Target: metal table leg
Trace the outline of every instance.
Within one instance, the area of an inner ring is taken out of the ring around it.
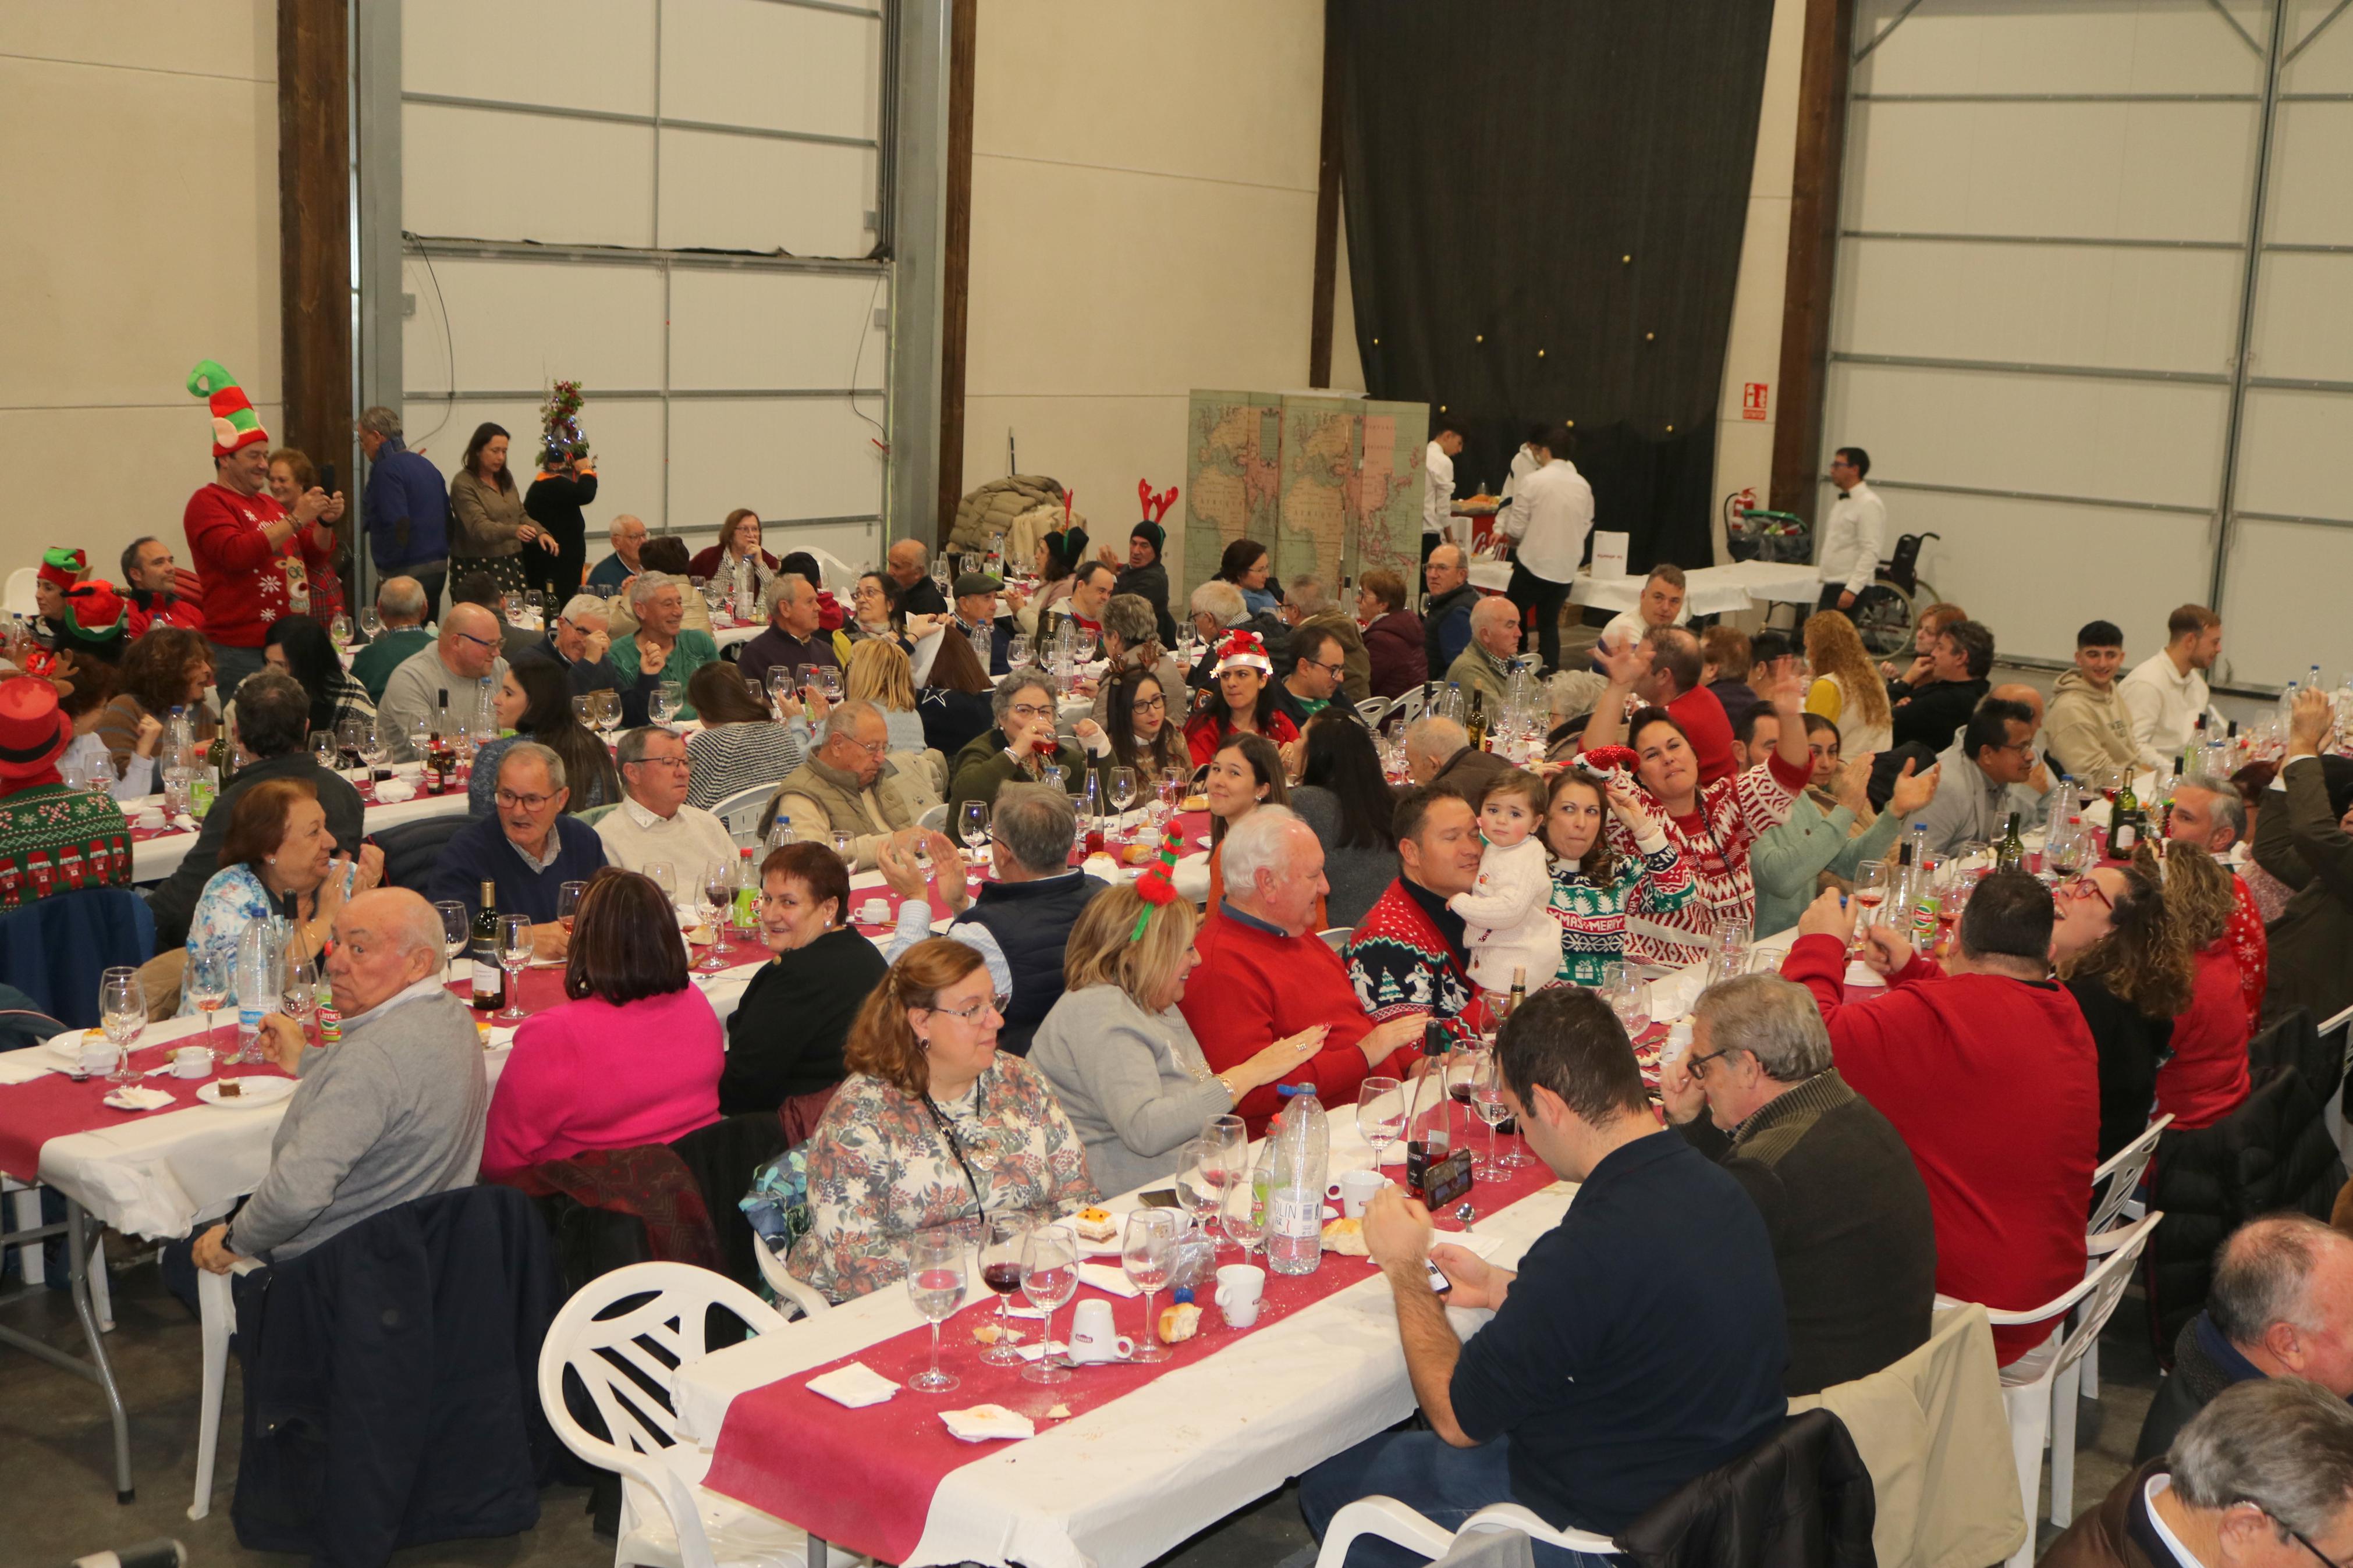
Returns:
[[[22,1332],[0,1325],[0,1342],[96,1383],[106,1395],[113,1432],[118,1503],[129,1504],[136,1500],[131,1468],[127,1414],[105,1350],[89,1271],[92,1249],[87,1235],[88,1218],[80,1205],[69,1196],[65,1198],[66,1218],[61,1226],[37,1226],[5,1232],[8,1242],[30,1241],[37,1246],[41,1238],[62,1230],[67,1240],[71,1299],[91,1355],[86,1362]]]

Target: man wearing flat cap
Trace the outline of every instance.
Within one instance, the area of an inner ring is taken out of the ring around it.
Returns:
[[[1009,673],[1008,647],[1018,629],[1012,616],[996,614],[1001,583],[997,578],[980,572],[966,572],[955,580],[955,629],[973,642],[976,655],[981,651],[980,637],[987,636],[988,650],[983,659],[992,679]]]

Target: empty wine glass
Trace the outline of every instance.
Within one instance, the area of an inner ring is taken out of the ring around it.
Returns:
[[[445,983],[447,979],[447,964],[454,962],[470,946],[470,919],[462,904],[454,900],[441,900],[435,903],[434,907],[440,916],[444,932],[445,967]]]
[[[1187,1140],[1177,1151],[1177,1163],[1173,1178],[1174,1190],[1189,1220],[1197,1226],[1201,1224],[1204,1214],[1212,1211],[1219,1198],[1219,1180],[1210,1174],[1210,1166],[1223,1170],[1216,1152],[1205,1136]]]
[[[618,692],[610,689],[602,689],[593,694],[596,700],[596,726],[609,742],[611,734],[619,728],[622,717],[622,705]]]
[[[190,1004],[203,1012],[206,1019],[206,1040],[209,1046],[214,1026],[214,1016],[228,998],[231,954],[219,949],[191,945],[187,951],[186,984]]]
[[[910,1237],[907,1287],[911,1300],[931,1326],[931,1353],[928,1370],[908,1380],[907,1387],[923,1393],[944,1393],[959,1386],[960,1380],[939,1367],[940,1324],[962,1304],[967,1286],[962,1239],[953,1228],[942,1226],[919,1230]]]
[[[507,1006],[494,1016],[500,1022],[520,1022],[529,1016],[520,1005],[520,977],[532,958],[533,943],[531,920],[525,915],[510,914],[498,916],[498,959],[506,979]]]
[[[344,615],[338,613],[331,618],[328,628],[331,640],[338,649],[348,647],[352,642],[353,633],[352,623]]]
[[[988,853],[988,828],[990,811],[988,804],[978,800],[967,800],[962,804],[959,818],[959,837],[968,859],[976,866],[986,862]]]
[[[1173,1352],[1157,1338],[1155,1302],[1157,1290],[1168,1283],[1176,1238],[1176,1215],[1166,1210],[1145,1207],[1132,1211],[1126,1215],[1122,1249],[1122,1267],[1129,1281],[1145,1293],[1144,1329],[1131,1360],[1146,1363],[1166,1361]]]
[[[829,836],[832,849],[847,868],[855,869],[856,853],[854,848],[855,836],[849,829],[832,829]]]
[[[991,1365],[1013,1365],[1021,1360],[1008,1310],[1011,1295],[1021,1287],[1023,1245],[1033,1222],[1030,1216],[1019,1214],[1000,1214],[987,1216],[987,1232],[980,1249],[979,1261],[982,1281],[997,1297],[997,1340],[979,1355],[979,1361]]]
[[[315,763],[322,771],[335,771],[337,747],[335,736],[327,730],[313,731],[310,738],[310,749]]]
[[[533,620],[543,620],[543,595],[541,590],[530,589],[524,593],[522,602],[527,617]]]
[[[362,609],[359,618],[359,625],[362,634],[372,641],[381,633],[383,626],[379,611],[371,604]]]
[[[1358,1130],[1373,1150],[1373,1169],[1377,1172],[1384,1162],[1386,1149],[1402,1136],[1407,1117],[1401,1081],[1393,1077],[1376,1076],[1366,1078],[1360,1087],[1356,1113]]]
[[[1500,1125],[1513,1116],[1504,1092],[1504,1087],[1498,1052],[1488,1050],[1481,1052],[1482,1066],[1472,1082],[1472,1110],[1488,1128],[1488,1152],[1485,1173],[1487,1179],[1500,1179],[1506,1168],[1496,1153],[1496,1134]]]
[[[131,1049],[146,1022],[147,1004],[143,984],[136,967],[114,967],[104,970],[101,978],[100,1010],[104,1034],[118,1054],[115,1066],[106,1078],[111,1083],[126,1084],[135,1081],[139,1075],[130,1066]]]
[[[1242,1179],[1229,1185],[1221,1207],[1220,1223],[1228,1237],[1242,1247],[1245,1263],[1249,1262],[1262,1241],[1272,1179],[1271,1165],[1274,1140],[1265,1140],[1260,1152]]]
[[[643,874],[659,889],[666,901],[675,905],[677,895],[677,880],[673,866],[668,861],[658,860],[648,862],[643,868]]]
[[[1250,1141],[1245,1122],[1240,1116],[1229,1113],[1210,1118],[1204,1123],[1201,1139],[1206,1150],[1202,1164],[1206,1184],[1216,1196],[1215,1207],[1210,1217],[1215,1218],[1223,1210],[1225,1196],[1236,1184],[1246,1183],[1250,1163]]]
[[[594,724],[594,709],[593,693],[578,693],[570,696],[569,702],[575,720],[585,728],[591,728]]]
[[[657,685],[650,696],[649,705],[649,717],[655,726],[667,726],[671,723],[678,710],[679,697],[675,683],[665,681]]]
[[[1109,804],[1119,816],[1122,837],[1124,837],[1125,816],[1136,801],[1138,791],[1137,770],[1129,766],[1117,766],[1109,771]]]
[[[317,1010],[318,965],[314,957],[307,953],[290,957],[283,966],[280,1010],[293,1019],[307,1037]]]
[[[1051,1327],[1054,1311],[1071,1300],[1077,1288],[1078,1248],[1074,1233],[1066,1226],[1052,1225],[1035,1227],[1024,1237],[1021,1258],[1021,1290],[1029,1302],[1045,1313],[1039,1357],[1019,1373],[1023,1380],[1043,1384],[1056,1384],[1071,1380],[1066,1353],[1060,1364],[1054,1359]]]
[[[781,721],[786,715],[785,701],[795,690],[791,673],[780,665],[770,667],[766,672],[765,691],[773,714]]]

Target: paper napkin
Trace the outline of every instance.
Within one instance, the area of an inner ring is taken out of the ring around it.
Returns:
[[[811,1391],[849,1408],[858,1408],[888,1400],[898,1392],[900,1385],[874,1372],[860,1363],[853,1362],[811,1380],[805,1385]]]
[[[1000,1405],[988,1404],[956,1411],[942,1411],[942,1420],[952,1435],[964,1441],[976,1442],[997,1439],[1027,1438],[1035,1436],[1035,1426],[1029,1418]]]
[[[1126,1278],[1123,1268],[1099,1263],[1081,1262],[1076,1268],[1081,1282],[1122,1298],[1134,1299],[1143,1292]]]

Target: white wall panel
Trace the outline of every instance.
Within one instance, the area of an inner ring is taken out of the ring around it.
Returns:
[[[1931,0],[1910,16],[1858,68],[1857,90],[1918,93],[2195,92],[2254,91],[2260,71],[2253,55],[2205,0],[2143,0],[2131,4],[2000,0]],[[1866,4],[1857,37],[1866,39],[1884,25],[1897,5]],[[2235,0],[2242,23],[2261,38],[2255,5]]]
[[[645,389],[661,385],[663,323],[661,275],[656,268],[438,258],[409,257],[404,262],[403,289],[417,300],[417,310],[404,323],[404,373],[409,392],[449,391],[449,363],[454,356],[458,388],[517,390],[562,379],[579,380],[593,399],[598,387]]]
[[[2352,17],[2341,17],[2309,43],[2286,68],[2283,81],[2284,89],[2295,92],[2353,91],[2353,27],[2344,24]],[[2289,47],[2293,49],[2336,10],[2337,0],[2290,0]]]
[[[402,84],[405,91],[638,114],[654,112],[655,0],[565,0],[562,6],[486,3],[482,0],[402,0]]]
[[[2232,240],[2241,238],[2256,107],[2234,103],[1857,102],[1850,111],[1849,139],[1866,174],[1858,201],[1849,203],[1853,226],[1869,230],[1985,234]]]
[[[2256,387],[2248,394],[2242,438],[2238,504],[2245,510],[2299,515],[2353,519],[2353,483],[2343,458],[2353,433],[2353,395]]]
[[[2353,381],[2353,254],[2275,252],[2265,255],[2261,269],[2253,373],[2266,377]],[[2340,450],[2331,450],[2327,457],[2333,466],[2339,466]]]
[[[876,138],[878,132],[882,28],[880,20],[759,0],[662,0],[660,61],[663,111],[668,117],[845,137]]]
[[[873,444],[879,431],[853,413],[847,399],[683,400],[671,404],[671,516],[674,529],[714,528],[734,507],[750,506],[766,520],[880,515],[882,497],[883,455]],[[861,404],[869,416],[881,418],[880,402]]]
[[[875,324],[875,312],[889,306],[888,286],[880,277],[715,270],[682,267],[673,273],[671,287],[671,385],[688,389],[837,389],[881,387],[887,367],[887,331]]]
[[[411,103],[402,112],[403,226],[411,232],[442,237],[642,247],[652,243],[653,131],[650,127]]]
[[[2331,681],[2353,668],[2353,622],[2344,612],[2345,584],[2353,581],[2353,529],[2250,521],[2239,524],[2225,587],[2223,663],[2234,681],[2268,686],[2302,679],[2316,660]]]
[[[1905,480],[2104,499],[2209,506],[2218,493],[2227,389],[2221,386],[1833,363],[1824,408],[1827,443],[1861,446],[1872,452],[1875,472]]]
[[[2230,251],[1850,239],[1841,251],[1838,342],[1845,352],[2206,373],[2225,373],[2234,347],[2243,258]]]
[[[596,402],[592,397],[581,418],[598,470],[599,498],[587,510],[591,564],[602,556],[604,532],[614,514],[636,514],[657,532],[664,528],[662,500],[663,449],[660,404],[652,400]],[[488,421],[508,429],[519,483],[528,483],[541,426],[538,402],[510,402],[462,397],[455,401],[416,399],[406,404],[401,412],[407,443],[426,455],[448,479],[455,473],[476,426]]]
[[[2312,244],[2353,244],[2353,179],[2348,178],[2348,150],[2353,148],[2353,102],[2283,102],[2274,136],[2274,179],[2266,219],[2268,237],[2274,241]]]
[[[759,251],[779,250],[802,257],[865,258],[876,240],[865,216],[875,209],[878,155],[872,149],[665,129],[661,132],[661,191],[658,246],[670,248],[702,247]]]

